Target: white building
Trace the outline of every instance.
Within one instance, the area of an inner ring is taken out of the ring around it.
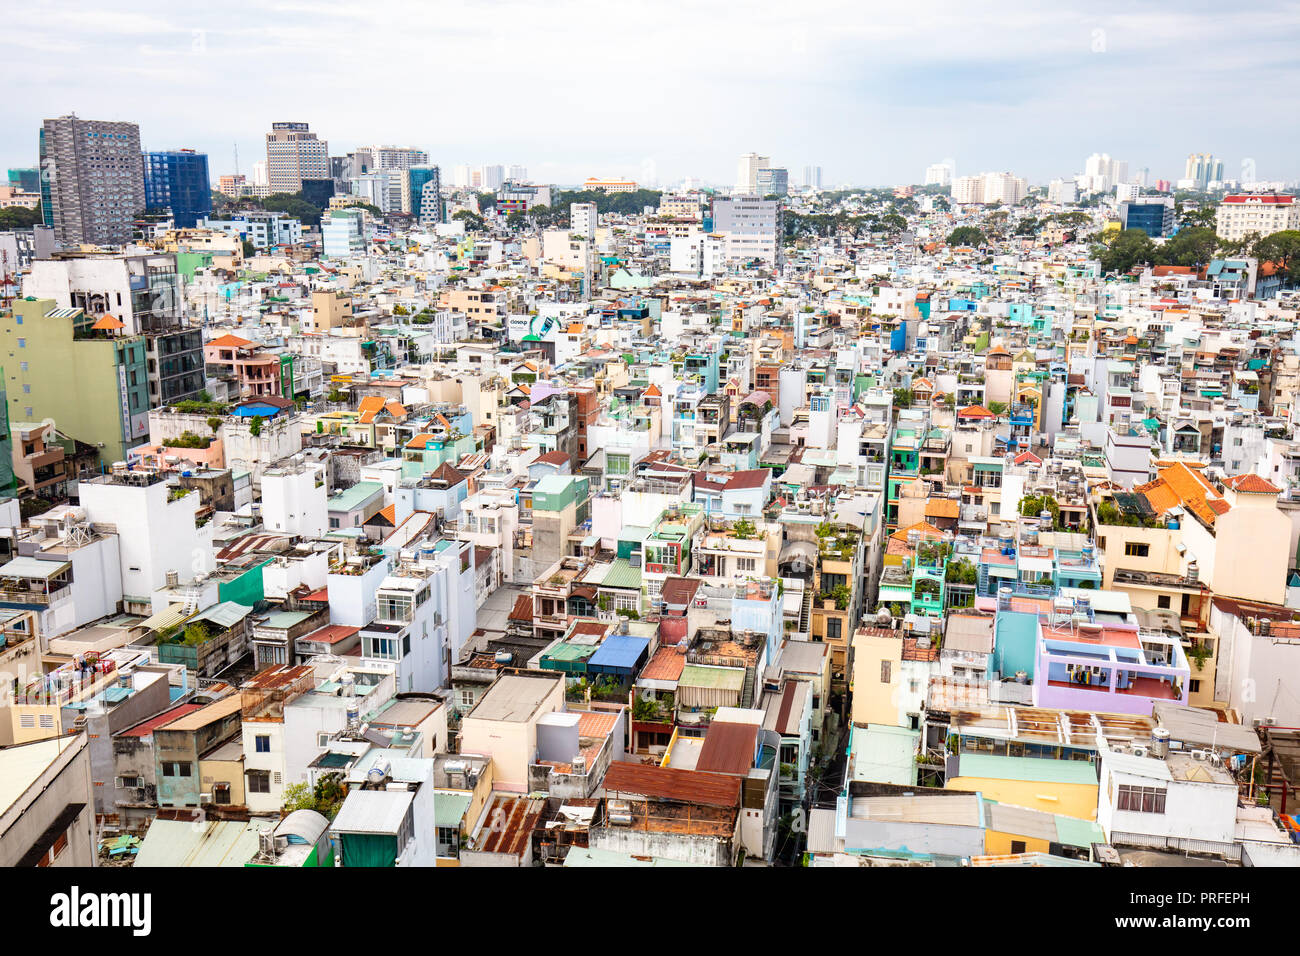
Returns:
[[[1239,194],[1225,196],[1218,206],[1216,232],[1219,238],[1231,241],[1239,240],[1252,232],[1264,236],[1280,231],[1300,229],[1300,204],[1296,204],[1294,195],[1264,194]]]
[[[570,203],[570,234],[582,236],[587,239],[594,239],[598,222],[598,209],[596,203]]]
[[[714,230],[724,237],[726,260],[733,262],[761,261],[769,265],[780,266],[782,246],[782,217],[780,201],[751,198],[735,198],[714,201]]]
[[[1230,844],[1235,840],[1237,813],[1237,784],[1231,775],[1204,751],[1169,751],[1166,757],[1151,756],[1151,748],[1135,748],[1136,753],[1105,750],[1099,753],[1100,773],[1097,820],[1110,842],[1125,842],[1127,838],[1156,838]]]
[[[286,468],[272,468],[263,473],[261,481],[262,504],[261,515],[264,526],[267,530],[313,537],[324,535],[328,527],[327,495],[322,466],[300,463]]]
[[[950,186],[952,182],[953,170],[951,166],[946,163],[937,163],[926,167],[924,185],[931,185]]]
[[[201,529],[196,527],[195,518],[201,504],[199,492],[194,491],[172,500],[171,489],[158,474],[129,472],[80,481],[80,501],[91,524],[111,526],[117,532],[120,554],[120,568],[123,599],[129,609],[138,608],[140,613],[151,614],[153,591],[176,581],[188,581],[212,571],[215,566],[210,524]],[[170,572],[176,577],[169,581]]]
[[[755,153],[748,153],[741,156],[738,166],[738,173],[734,193],[740,195],[751,195],[755,193],[757,186],[758,169],[771,167],[770,156],[761,156]]]
[[[1058,204],[1071,204],[1077,201],[1077,186],[1073,180],[1067,180],[1055,179],[1048,184],[1047,199],[1049,203]]]

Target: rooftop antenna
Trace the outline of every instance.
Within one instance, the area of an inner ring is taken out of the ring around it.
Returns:
[[[239,173],[238,156],[238,152],[237,141],[234,144],[234,173],[237,177]]]

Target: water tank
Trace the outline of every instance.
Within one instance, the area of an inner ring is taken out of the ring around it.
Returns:
[[[1051,511],[1044,510],[1039,513],[1039,521],[1040,529],[1046,531],[1051,531],[1053,523]]]
[[[354,730],[359,720],[359,703],[355,698],[351,698],[346,706],[346,716],[348,727]]]
[[[386,779],[390,771],[391,767],[390,763],[386,760],[380,760],[367,771],[367,781],[372,784],[378,785]]]
[[[505,650],[497,650],[494,655],[494,659],[496,663],[506,665],[510,664],[513,660],[513,656],[512,652]]]
[[[1163,728],[1157,727],[1152,730],[1149,752],[1152,757],[1163,759],[1167,756],[1168,751],[1169,731]]]
[[[1199,579],[1199,570],[1197,561],[1193,560],[1188,563],[1186,575],[1189,582],[1193,583],[1197,583]]]
[[[177,570],[168,570],[166,573],[166,587],[176,587],[179,583],[179,574]]]
[[[1167,523],[1168,529],[1172,530],[1176,530],[1180,527],[1179,522],[1176,518],[1171,518]]]
[[[352,698],[356,696],[355,683],[355,676],[351,673],[345,673],[341,679],[341,695],[348,698]]]

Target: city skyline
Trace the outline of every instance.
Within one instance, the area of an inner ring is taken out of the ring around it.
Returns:
[[[899,12],[880,11],[866,21],[837,1],[798,11],[755,11],[744,32],[726,28],[727,10],[718,4],[678,8],[627,6],[589,18],[586,0],[543,11],[505,1],[490,18],[452,7],[427,27],[401,2],[367,6],[276,4],[257,13],[255,29],[236,10],[218,22],[153,3],[132,11],[82,11],[59,1],[13,11],[0,44],[11,60],[11,94],[1,108],[0,154],[6,166],[35,166],[40,123],[64,115],[139,123],[144,150],[194,149],[209,154],[212,176],[235,172],[235,145],[246,176],[264,155],[264,132],[277,121],[306,121],[337,156],[366,144],[397,142],[418,146],[445,169],[468,163],[519,163],[538,181],[578,184],[590,176],[622,176],[666,186],[689,176],[724,186],[733,182],[736,156],[755,150],[787,170],[822,165],[826,186],[918,183],[926,166],[952,156],[959,176],[1006,168],[1036,184],[1076,173],[1081,158],[1101,151],[1152,170],[1152,178],[1177,179],[1189,152],[1213,152],[1233,180],[1248,158],[1262,180],[1300,179],[1299,134],[1289,127],[1264,128],[1252,113],[1227,107],[1246,98],[1281,103],[1293,101],[1297,69],[1289,53],[1300,33],[1297,10],[1281,2],[1254,12],[1251,32],[1224,46],[1221,14],[1208,6],[1133,12],[1116,2],[1093,5],[1086,11],[1042,10],[1023,2],[1003,2],[974,24],[955,5],[939,3],[956,29],[935,29]],[[628,96],[618,104],[618,128],[638,131],[628,138],[607,136],[610,108],[603,99],[581,96],[583,78],[526,56],[490,72],[481,101],[508,103],[511,122],[502,124],[497,109],[415,110],[405,100],[377,95],[368,59],[392,65],[377,79],[455,89],[455,78],[476,67],[476,39],[512,46],[554,29],[558,17],[574,44],[656,54],[660,75],[644,97]],[[678,12],[714,35],[706,63],[667,42],[679,24]],[[1155,134],[1155,114],[1217,117],[1175,141]],[[254,73],[261,81],[253,112],[231,109],[230,74]],[[79,58],[114,43],[122,56],[95,59],[96,83],[86,84]],[[342,69],[332,50],[346,35],[355,69]],[[773,55],[790,64],[787,76],[775,77],[768,66]],[[399,34],[380,28],[393,17],[407,24]],[[561,127],[552,122],[557,107],[567,116]]]

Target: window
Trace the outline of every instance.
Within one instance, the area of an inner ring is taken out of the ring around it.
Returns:
[[[739,558],[737,561],[737,566],[739,571],[753,571],[755,568],[755,560],[751,558]]]
[[[1193,694],[1199,693],[1201,681],[1195,679],[1189,680],[1189,691]]]
[[[1126,542],[1125,547],[1125,556],[1147,557],[1149,553],[1149,545],[1145,543]]]
[[[1025,841],[1012,840],[1010,845],[1012,854],[1021,854],[1026,852],[1026,845]]]
[[[255,752],[260,753],[270,753],[270,739],[268,735],[255,735]]]
[[[1162,814],[1165,812],[1166,792],[1164,788],[1134,786],[1122,784],[1118,788],[1116,810],[1125,811]]]
[[[1157,600],[1157,605],[1159,609],[1169,609],[1171,606],[1171,599],[1169,595],[1160,595]]]
[[[269,771],[262,771],[255,770],[247,772],[247,791],[250,793],[270,793],[270,775]]]
[[[458,704],[462,707],[473,707],[475,700],[475,693],[471,690],[465,690],[463,689],[458,692]]]
[[[229,805],[231,802],[231,788],[229,783],[219,783],[214,785],[212,792],[213,803],[219,805]]]
[[[881,682],[886,684],[891,682],[892,668],[892,662],[887,660],[881,662]]]
[[[839,641],[842,637],[842,620],[838,617],[826,617],[826,639],[829,641]]]
[[[328,732],[321,732],[317,734],[317,745],[321,748],[325,748],[329,745],[330,735]]]

